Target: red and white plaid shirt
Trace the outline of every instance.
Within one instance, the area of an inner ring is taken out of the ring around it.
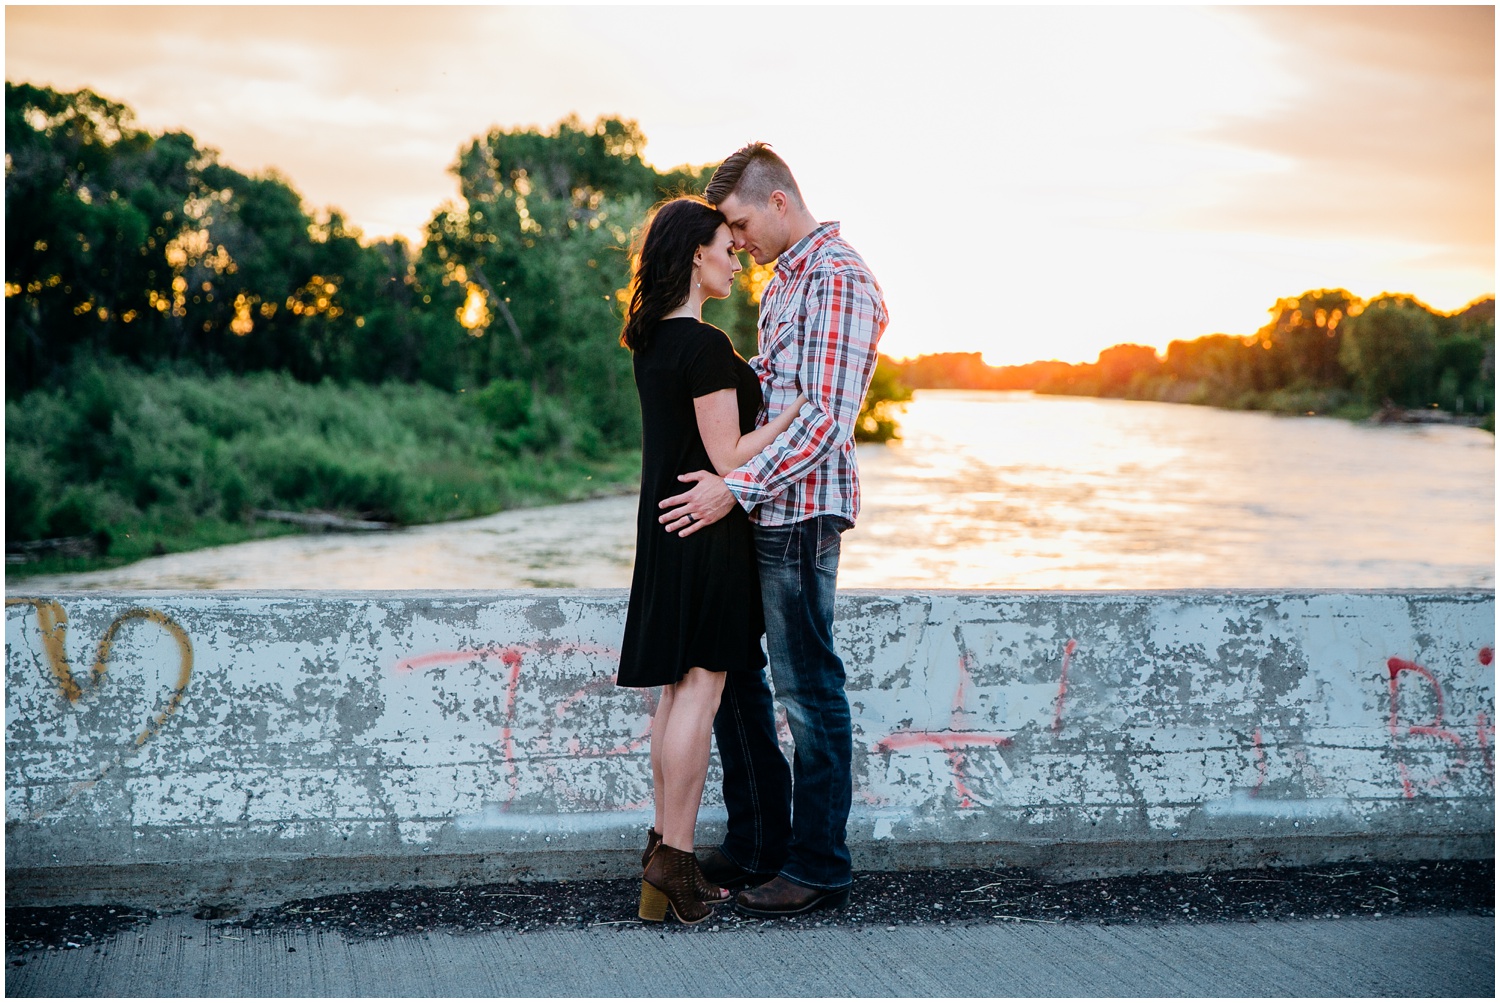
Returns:
[[[759,353],[749,361],[761,382],[765,403],[760,420],[779,414],[802,392],[809,397],[788,429],[758,455],[726,476],[725,484],[755,523],[768,526],[786,525],[825,514],[840,515],[854,522],[859,510],[859,490],[854,438],[856,421],[876,365],[878,342],[889,320],[881,289],[861,257],[840,236],[837,221],[821,224],[777,259],[776,272],[764,291],[759,316]]]

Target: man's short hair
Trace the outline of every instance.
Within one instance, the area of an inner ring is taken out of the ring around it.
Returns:
[[[799,206],[805,206],[800,190],[788,166],[765,142],[752,142],[730,156],[716,169],[704,191],[704,198],[717,207],[732,194],[754,205],[763,205],[774,191],[781,190],[794,199]]]

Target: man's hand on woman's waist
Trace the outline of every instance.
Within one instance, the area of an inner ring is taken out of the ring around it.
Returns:
[[[667,510],[658,519],[667,531],[686,537],[723,518],[737,503],[721,477],[708,471],[697,471],[677,476],[679,481],[690,483],[696,482],[690,490],[659,502],[659,509]]]

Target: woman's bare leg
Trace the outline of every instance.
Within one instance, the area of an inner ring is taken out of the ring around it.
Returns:
[[[657,790],[658,829],[667,845],[686,852],[694,850],[694,832],[710,755],[713,720],[717,712],[725,680],[724,674],[696,667],[690,669],[680,682],[664,689],[672,691],[669,715],[659,735],[653,725],[653,763],[659,760],[663,778]]]
[[[663,686],[656,710],[652,721],[650,743],[650,760],[653,782],[653,798],[655,815],[653,825],[658,834],[664,831],[664,813],[665,785],[662,768],[662,745],[672,707],[674,686]]]

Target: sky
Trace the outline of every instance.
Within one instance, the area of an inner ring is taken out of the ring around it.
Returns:
[[[882,283],[892,320],[880,348],[895,357],[942,351],[982,351],[992,365],[1051,358],[1090,362],[1103,347],[1127,341],[1156,346],[1213,333],[1250,334],[1266,322],[1277,298],[1339,286],[1363,298],[1403,291],[1447,312],[1494,292],[1494,7],[465,7],[6,7],[5,78],[68,90],[86,87],[134,108],[140,128],[185,130],[244,172],[279,171],[314,210],[336,207],[370,239],[400,234],[416,241],[437,206],[458,197],[451,167],[461,146],[492,128],[549,127],[567,115],[634,118],[648,138],[645,158],[659,168],[716,162],[750,140],[767,140],[790,164],[815,217],[836,220]]]

